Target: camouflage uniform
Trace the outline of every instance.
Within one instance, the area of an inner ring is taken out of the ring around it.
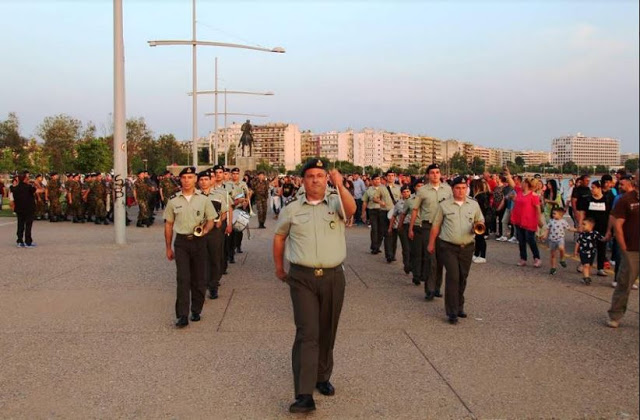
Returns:
[[[144,179],[139,178],[135,181],[134,185],[134,189],[139,208],[139,210],[137,222],[137,226],[141,226],[144,224],[150,225],[150,211],[148,203],[150,192],[149,186]]]
[[[35,196],[36,200],[36,208],[34,216],[36,220],[43,219],[46,211],[46,206],[44,194],[43,192],[36,192]],[[44,190],[44,187],[41,182],[36,180],[33,186],[38,190]]]
[[[93,192],[93,185],[94,181],[89,179],[83,186],[84,193],[86,198],[86,204],[85,208],[86,212],[86,217],[88,221],[92,220],[95,214],[95,196]]]
[[[165,207],[170,197],[178,191],[180,191],[178,187],[168,174],[160,183],[160,188],[162,189],[163,201],[163,207]]]
[[[256,208],[258,215],[259,226],[263,228],[266,219],[267,209],[267,203],[269,192],[269,181],[265,179],[261,181],[259,178],[255,178],[252,183],[252,189],[254,193]]]
[[[106,222],[106,186],[103,180],[95,180],[90,187],[91,191],[90,195],[93,195],[95,206],[95,214],[96,218],[95,223],[97,224],[101,223]]]
[[[51,222],[57,222],[59,217],[61,217],[62,213],[60,202],[60,196],[61,192],[60,184],[58,179],[50,179],[47,185],[47,194],[49,202],[49,218]]]

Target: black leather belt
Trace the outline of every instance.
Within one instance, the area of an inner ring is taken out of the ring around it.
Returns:
[[[475,242],[471,242],[466,244],[455,244],[447,241],[441,240],[442,243],[458,248],[462,248],[463,249],[470,246],[474,246]]]
[[[342,264],[335,267],[329,268],[315,268],[303,266],[295,264],[291,264],[291,268],[305,273],[312,274],[316,277],[323,277],[324,275],[328,275],[335,272],[339,270],[342,271],[343,269]]]
[[[181,234],[176,234],[176,238],[180,238],[188,240],[192,240],[200,238],[192,234],[187,235]]]

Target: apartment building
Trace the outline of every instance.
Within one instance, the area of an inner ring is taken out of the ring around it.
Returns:
[[[443,163],[442,145],[442,141],[436,138],[426,136],[422,136],[419,140],[421,149],[421,154],[422,158],[420,162],[420,166],[424,168],[428,166],[433,163]]]
[[[320,157],[325,157],[331,161],[339,160],[344,161],[353,161],[354,147],[353,148],[354,136],[352,129],[342,132],[334,131],[313,135],[313,142],[317,143],[318,152]]]
[[[366,128],[361,131],[353,133],[353,161],[355,165],[364,167],[369,166],[382,168],[384,162],[383,159],[384,154],[383,139],[383,131]]]
[[[258,160],[264,160],[274,166],[284,166],[286,170],[294,170],[297,165],[301,162],[301,133],[297,125],[286,123],[270,123],[265,125],[254,125],[252,131],[254,140],[253,151],[253,156]]]
[[[320,156],[320,152],[317,137],[314,137],[310,130],[305,131],[301,132],[301,161],[304,162],[311,158]]]
[[[633,159],[637,159],[639,158],[639,154],[637,153],[623,153],[621,154],[620,155],[620,165],[622,165],[623,166],[627,160]]]
[[[553,165],[560,166],[567,162],[571,161],[580,166],[595,166],[599,165],[612,166],[616,166],[620,165],[620,140],[606,137],[589,137],[578,133],[575,135],[565,136],[556,138],[552,140],[552,156],[551,161]]]
[[[452,158],[455,153],[459,153],[466,157],[469,162],[473,160],[473,154],[474,144],[467,142],[462,142],[458,140],[447,140],[442,142],[442,153],[443,159],[448,161]]]
[[[543,151],[536,151],[529,150],[525,151],[515,151],[516,157],[520,157],[525,161],[525,166],[534,165],[542,165],[551,162],[551,153]]]

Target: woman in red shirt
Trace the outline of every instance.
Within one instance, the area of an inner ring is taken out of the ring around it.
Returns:
[[[520,257],[519,266],[526,266],[527,260],[527,246],[528,244],[533,255],[535,267],[540,267],[541,263],[539,250],[536,243],[535,234],[537,229],[540,224],[541,209],[539,196],[533,193],[533,180],[529,179],[524,179],[521,187],[516,186],[507,167],[505,169],[505,175],[508,183],[515,191],[516,195],[514,203],[514,207],[511,214],[511,222],[516,228],[516,235],[519,243]]]

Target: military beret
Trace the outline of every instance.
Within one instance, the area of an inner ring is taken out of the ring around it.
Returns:
[[[391,169],[390,169],[385,172],[385,176],[391,174],[396,174],[396,172]]]
[[[319,159],[309,159],[302,168],[301,171],[301,176],[304,176],[307,170],[315,168],[320,169],[326,170],[325,165],[323,161]]]
[[[372,180],[379,178],[380,178],[380,175],[378,174],[374,174],[369,178]]]
[[[179,176],[181,176],[187,174],[196,174],[196,168],[192,166],[187,166],[180,171]]]
[[[231,171],[230,168],[226,167],[223,168],[225,169],[223,169],[225,173],[227,173]]]
[[[216,165],[212,167],[211,172],[215,173],[216,170],[220,170],[224,171],[224,166],[222,165]]]
[[[59,174],[56,172],[50,172],[49,175],[49,176],[53,177],[51,176],[55,176]]]
[[[452,181],[451,185],[452,187],[459,184],[467,184],[467,178],[464,176],[456,176]]]
[[[198,180],[203,177],[210,177],[211,175],[210,171],[209,170],[205,170],[198,173]]]
[[[235,168],[231,169],[231,172],[234,173],[240,173],[240,169],[237,167],[233,167]]]
[[[440,169],[439,165],[436,163],[432,163],[432,164],[428,166],[426,171],[427,175],[432,169]]]
[[[411,191],[411,188],[407,185],[403,185],[400,189],[401,192],[406,190]]]

